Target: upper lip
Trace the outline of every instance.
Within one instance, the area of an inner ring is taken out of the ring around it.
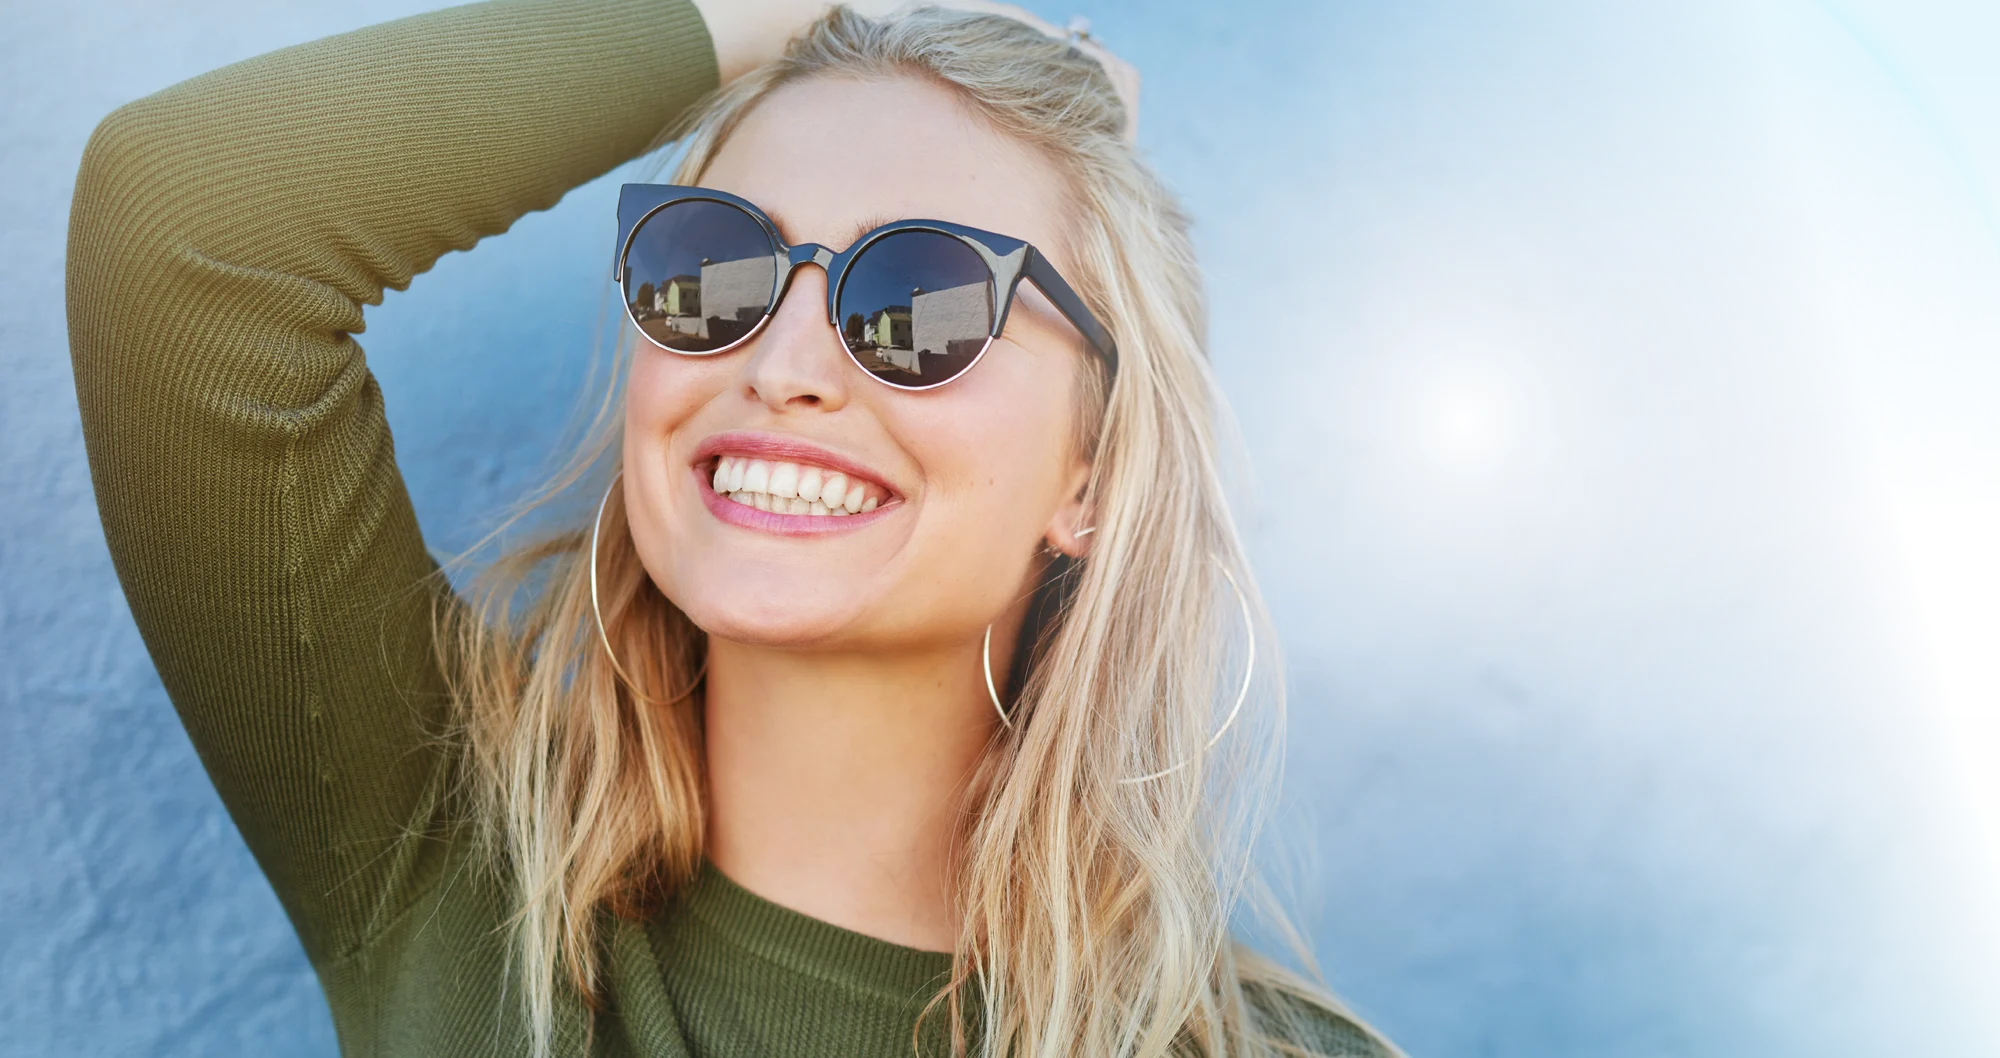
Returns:
[[[739,456],[811,464],[842,472],[849,477],[862,479],[881,487],[894,499],[902,495],[876,471],[834,451],[797,438],[783,435],[745,431],[732,431],[709,436],[697,447],[693,463],[698,465],[722,455]]]

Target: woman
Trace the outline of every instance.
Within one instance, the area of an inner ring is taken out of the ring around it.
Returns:
[[[1231,942],[1262,770],[1275,749],[1273,666],[1255,666],[1254,606],[1213,463],[1199,285],[1180,215],[1129,146],[1127,107],[1093,55],[1011,18],[927,9],[875,20],[801,1],[533,0],[450,9],[286,50],[200,77],[116,112],[92,138],[75,195],[68,288],[79,393],[106,530],[138,622],[204,762],[300,933],[349,1054],[1390,1054],[1319,992]],[[544,497],[588,488],[595,517],[569,534],[507,557],[460,597],[427,557],[394,461],[378,392],[352,337],[381,293],[659,141],[668,129],[685,147],[669,179],[625,188],[614,267],[630,322],[622,404]]]

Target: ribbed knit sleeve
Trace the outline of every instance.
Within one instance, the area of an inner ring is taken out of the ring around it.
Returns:
[[[472,5],[401,20],[255,58],[174,86],[110,114],[89,142],[73,200],[66,284],[73,358],[91,472],[111,552],[144,639],[208,771],[317,963],[346,955],[433,879],[441,858],[399,835],[426,825],[448,756],[437,747],[446,701],[429,634],[437,583],[396,464],[380,393],[356,341],[364,311],[453,249],[464,249],[635,154],[717,79],[712,47],[698,12],[685,0],[530,0]]]

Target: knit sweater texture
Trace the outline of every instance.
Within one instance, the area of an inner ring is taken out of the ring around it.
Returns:
[[[382,294],[637,154],[718,80],[714,50],[698,11],[686,0],[520,0],[446,9],[271,53],[200,76],[115,111],[85,150],[72,211],[66,287],[74,367],[92,474],[108,543],[137,623],[203,764],[286,910],[323,985],[344,1055],[442,1058],[525,1053],[528,1039],[505,938],[511,904],[470,840],[449,824],[452,758],[435,737],[449,725],[446,685],[431,646],[431,613],[448,587],[428,555],[396,464],[380,392],[355,337]],[[907,949],[809,918],[761,899],[708,868],[652,922],[606,918],[603,997],[557,996],[555,1053],[699,1058],[910,1055],[919,1014],[951,971],[949,955]],[[1327,1053],[1378,1054],[1355,1026],[1328,1014],[1315,1047]]]

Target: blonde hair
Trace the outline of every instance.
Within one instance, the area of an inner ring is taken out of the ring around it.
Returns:
[[[812,77],[923,77],[948,88],[995,127],[1040,150],[1068,180],[1067,276],[1115,335],[1121,360],[1115,385],[1087,366],[1079,428],[1094,459],[1088,497],[1096,528],[1089,557],[1066,574],[1059,609],[1024,635],[1029,653],[1010,728],[1000,730],[970,789],[957,885],[961,921],[951,982],[924,1017],[946,1017],[953,1054],[1139,1056],[1310,1053],[1314,1019],[1344,1012],[1328,993],[1231,941],[1229,919],[1251,890],[1250,844],[1270,797],[1281,745],[1282,685],[1274,652],[1256,659],[1258,678],[1227,738],[1209,745],[1246,665],[1241,611],[1217,564],[1246,590],[1253,621],[1265,621],[1225,502],[1214,434],[1220,402],[1205,358],[1203,294],[1184,215],[1122,135],[1127,113],[1102,67],[1083,53],[1011,18],[922,8],[874,21],[837,7],[793,40],[783,57],[724,87],[681,126],[673,182],[693,185],[745,115],[778,87]],[[516,904],[514,947],[536,1054],[547,1054],[558,990],[599,995],[597,913],[654,914],[701,865],[705,809],[699,676],[706,638],[645,575],[614,488],[603,512],[598,571],[603,628],[632,682],[622,682],[597,640],[583,530],[504,556],[439,636],[454,669],[475,814]],[[586,480],[617,444],[609,396],[581,456],[532,502],[543,502]],[[524,584],[537,587],[525,615],[510,610]]]

